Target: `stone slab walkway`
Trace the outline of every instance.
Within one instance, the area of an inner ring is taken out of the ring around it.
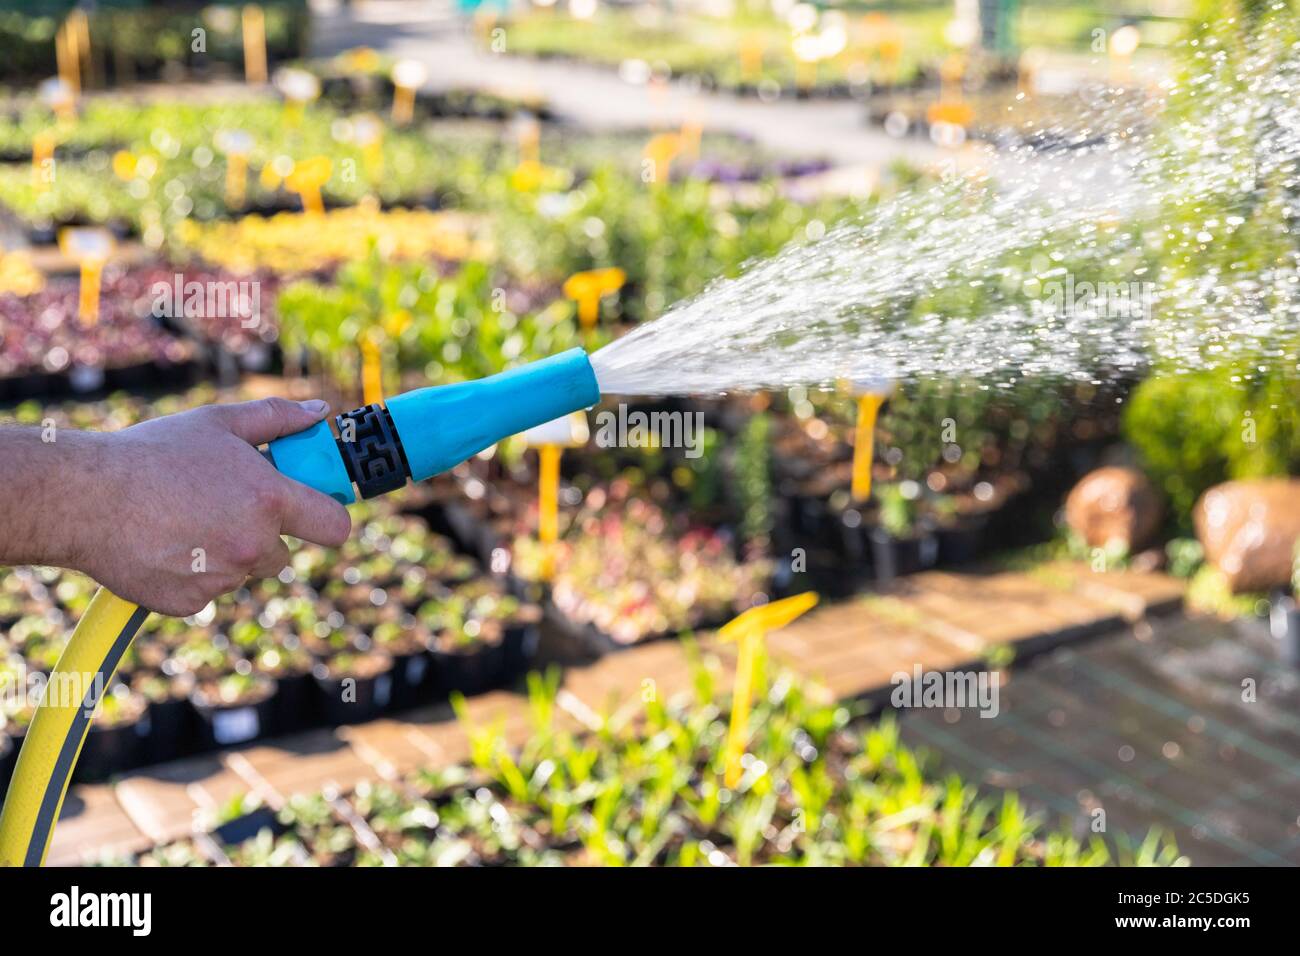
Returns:
[[[1009,684],[1001,690],[999,716],[986,720],[968,709],[909,713],[901,722],[904,738],[939,755],[941,764],[990,789],[1013,788],[1047,819],[1073,821],[1080,836],[1087,836],[1095,820],[1104,822],[1107,835],[1137,843],[1155,826],[1175,836],[1180,850],[1197,865],[1300,865],[1300,672],[1280,662],[1274,642],[1262,627],[1178,617],[1052,652],[1011,673]]]

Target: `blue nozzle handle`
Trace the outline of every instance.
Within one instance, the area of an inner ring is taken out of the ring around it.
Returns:
[[[324,420],[300,433],[280,438],[268,444],[267,457],[281,473],[349,505],[356,500],[355,483],[366,498],[406,483],[402,470],[418,482],[456,465],[503,438],[597,403],[601,394],[586,352],[577,348],[481,380],[416,390],[393,398],[385,408],[376,405],[337,416],[341,436],[337,440]],[[347,419],[361,426],[344,429]]]
[[[416,390],[394,397],[386,406],[403,445],[413,480],[420,481],[453,467],[499,440],[555,418],[595,405],[600,399],[599,386],[587,355],[582,348],[576,348],[481,380]]]
[[[265,454],[269,461],[283,474],[323,493],[346,505],[357,501],[352,480],[346,468],[343,456],[327,420],[323,420],[303,431],[276,439],[269,444]]]

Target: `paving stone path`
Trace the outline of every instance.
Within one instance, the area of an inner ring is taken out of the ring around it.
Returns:
[[[1300,865],[1300,672],[1279,661],[1275,644],[1263,628],[1179,617],[1050,653],[1015,671],[1001,692],[998,718],[986,720],[969,710],[927,711],[908,715],[902,722],[903,737],[940,755],[942,764],[989,788],[1013,788],[1048,819],[1073,821],[1079,835],[1086,836],[1094,820],[1104,820],[1108,835],[1138,842],[1154,826],[1174,834],[1181,851],[1197,865]]]

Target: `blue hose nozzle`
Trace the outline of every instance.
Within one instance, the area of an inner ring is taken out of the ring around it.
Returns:
[[[601,394],[586,352],[577,348],[480,380],[420,389],[400,395],[383,405],[374,404],[337,416],[338,438],[323,420],[305,431],[271,441],[266,455],[280,472],[347,504],[356,501],[355,485],[365,499],[405,485],[408,477],[418,482],[450,468],[503,438],[597,403]]]

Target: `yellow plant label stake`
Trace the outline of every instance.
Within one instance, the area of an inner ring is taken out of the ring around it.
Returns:
[[[267,59],[264,12],[260,6],[250,4],[244,7],[242,13],[242,32],[246,83],[253,85],[264,85],[267,81]]]
[[[395,64],[390,75],[395,89],[391,120],[397,125],[404,125],[410,123],[414,116],[415,97],[416,91],[427,80],[427,70],[421,61],[403,60]]]
[[[874,433],[878,412],[886,397],[884,394],[868,393],[859,396],[852,469],[851,492],[853,499],[857,501],[866,501],[870,495],[872,480],[872,468],[874,457]]]
[[[252,138],[246,131],[233,129],[218,132],[215,138],[216,148],[227,156],[227,162],[225,180],[225,200],[229,209],[239,209],[244,205],[246,194],[246,186],[248,167],[248,156],[252,148]]]
[[[372,328],[361,337],[363,402],[367,405],[378,403],[383,400],[383,374],[382,349],[384,336],[380,329]]]
[[[543,580],[550,580],[554,575],[553,549],[558,536],[558,498],[560,471],[561,448],[553,443],[539,447],[539,540],[547,553],[543,569]]]
[[[539,188],[545,175],[545,170],[540,161],[540,127],[537,121],[531,117],[519,121],[516,126],[519,157],[518,165],[511,175],[511,184],[514,189],[523,192],[532,192]]]
[[[646,145],[644,154],[645,158],[651,165],[653,177],[651,181],[656,185],[665,182],[668,178],[672,161],[681,152],[682,144],[680,136],[675,133],[661,133],[651,138]]]
[[[339,57],[340,64],[345,72],[359,75],[373,72],[380,65],[380,58],[374,49],[364,46],[359,46],[343,52]]]
[[[539,507],[538,538],[543,553],[538,575],[542,581],[550,581],[554,575],[554,553],[558,535],[558,501],[560,481],[560,464],[563,448],[568,447],[579,447],[587,441],[589,433],[585,414],[578,412],[539,425],[523,433],[524,441],[538,450],[538,503]]]
[[[679,135],[682,153],[693,160],[698,160],[700,156],[703,128],[703,124],[693,116],[683,121]]]
[[[79,316],[84,325],[91,326],[98,322],[100,292],[102,273],[112,249],[112,237],[106,230],[98,228],[64,228],[59,235],[59,247],[64,254],[78,262],[80,267]]]
[[[626,280],[625,272],[618,268],[605,268],[574,273],[564,284],[563,291],[567,297],[577,302],[579,323],[588,339],[592,336],[599,317],[600,300],[605,296],[615,293],[622,287]]]
[[[56,137],[51,131],[43,131],[33,136],[33,152],[32,165],[33,185],[36,191],[43,191],[49,188],[54,176],[54,151],[56,143]]]
[[[521,164],[529,163],[540,164],[540,125],[536,120],[531,118],[521,122],[518,128],[518,142]]]
[[[761,78],[764,56],[764,45],[761,37],[754,34],[747,34],[741,41],[739,54],[742,78],[747,82],[757,84]]]
[[[82,87],[94,86],[91,75],[93,64],[91,57],[91,48],[88,16],[83,9],[74,9],[68,15],[67,26],[70,36],[71,48],[75,56]]]
[[[244,154],[232,154],[228,155],[225,182],[225,194],[227,206],[232,209],[238,209],[244,205],[246,194],[247,166],[247,158]]]
[[[974,110],[965,102],[962,86],[962,82],[966,69],[966,59],[960,54],[952,54],[943,61],[940,67],[941,83],[939,101],[927,109],[927,119],[931,124],[945,123],[966,128],[974,121]]]
[[[303,204],[304,212],[311,214],[322,214],[324,210],[321,188],[327,183],[332,174],[332,161],[326,156],[317,156],[295,164],[293,170],[285,179],[285,185],[291,191],[298,193]]]
[[[361,150],[367,176],[373,186],[378,184],[383,172],[383,126],[377,117],[370,115],[363,115],[355,118],[353,122],[354,140]]]
[[[273,79],[274,84],[284,99],[284,118],[287,125],[295,127],[301,124],[306,107],[320,96],[320,82],[316,76],[306,70],[294,67],[286,67],[278,70]]]
[[[55,35],[56,54],[59,76],[74,97],[80,93],[81,86],[80,65],[80,56],[76,35],[69,21],[65,21],[59,28]]]
[[[804,593],[749,609],[721,628],[718,633],[720,640],[737,642],[737,660],[733,689],[729,727],[724,752],[725,765],[724,782],[728,788],[736,788],[743,775],[742,760],[745,748],[757,661],[766,634],[789,624],[816,605],[819,599],[817,592]]]

